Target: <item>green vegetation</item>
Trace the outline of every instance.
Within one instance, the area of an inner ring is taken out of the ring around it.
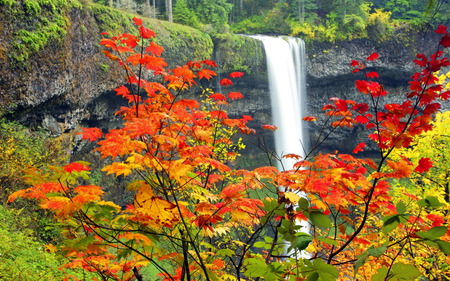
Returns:
[[[49,139],[41,132],[32,132],[25,127],[15,122],[8,122],[4,119],[0,119],[0,165],[3,169],[0,169],[0,199],[2,203],[6,202],[7,198],[9,194],[21,188],[25,187],[23,180],[23,170],[29,167],[40,167],[47,164],[51,164],[56,165],[65,163],[68,159],[68,155],[64,147],[70,147],[70,140],[63,136],[55,139]]]
[[[383,40],[390,36],[395,28],[409,26],[415,29],[420,29],[437,23],[444,24],[450,19],[450,5],[447,1],[439,0],[374,0],[370,1],[360,0],[315,0],[277,1],[255,0],[251,1],[239,0],[222,0],[218,1],[206,0],[172,0],[174,6],[173,13],[174,22],[200,29],[215,38],[217,34],[230,33],[230,26],[232,32],[250,34],[276,34],[298,36],[309,40],[330,41],[346,40],[357,38],[372,38]],[[158,3],[157,7],[145,7],[145,1],[135,0],[93,0],[110,6],[152,17],[165,20],[169,18],[165,3]]]
[[[25,281],[48,280],[61,280],[66,276],[64,272],[58,269],[64,264],[63,260],[54,253],[52,245],[43,246],[43,241],[38,240],[35,233],[30,229],[30,225],[35,224],[40,220],[34,217],[25,216],[21,210],[7,209],[0,204],[0,238],[2,242],[0,245],[0,279],[6,281],[21,280]],[[78,271],[67,269],[65,272],[81,280],[89,280],[94,274],[78,270]]]
[[[25,65],[27,60],[31,54],[40,50],[50,42],[57,43],[62,41],[65,36],[69,22],[66,14],[70,8],[82,8],[81,4],[75,0],[26,0],[22,2],[11,0],[0,0],[0,6],[4,6],[3,11],[6,20],[14,25],[16,31],[11,39],[11,43],[12,49],[8,52],[11,59],[11,64],[21,66]]]

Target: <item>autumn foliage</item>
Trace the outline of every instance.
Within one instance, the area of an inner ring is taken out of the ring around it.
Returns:
[[[119,64],[126,76],[126,86],[120,86],[115,91],[130,104],[117,112],[124,120],[123,126],[105,133],[97,128],[85,128],[81,134],[86,141],[98,141],[97,152],[112,161],[102,171],[119,176],[136,175],[138,179],[129,184],[128,189],[135,192],[134,202],[124,207],[103,199],[102,187],[86,184],[89,179],[89,165],[85,162],[75,162],[62,167],[52,167],[52,173],[43,173],[36,169],[27,170],[27,181],[32,187],[14,193],[9,200],[19,197],[37,199],[42,208],[52,210],[64,228],[67,241],[56,249],[68,259],[67,268],[81,268],[98,273],[101,280],[142,280],[142,267],[150,267],[158,271],[159,275],[145,277],[155,280],[348,280],[353,276],[359,280],[414,280],[421,276],[447,281],[450,249],[450,232],[448,226],[448,196],[421,194],[408,190],[401,181],[429,172],[436,160],[428,156],[415,159],[397,152],[413,145],[418,137],[434,128],[431,121],[440,108],[440,101],[448,99],[449,93],[438,81],[436,72],[450,63],[440,48],[449,46],[447,29],[441,25],[436,31],[444,35],[437,52],[428,57],[420,53],[414,62],[422,69],[411,77],[410,90],[401,103],[386,103],[382,101],[389,94],[377,80],[379,73],[366,71],[367,65],[379,58],[375,52],[364,61],[351,61],[354,71],[365,75],[354,83],[367,102],[358,102],[334,98],[322,108],[326,117],[325,125],[332,128],[360,126],[367,132],[368,141],[375,142],[379,149],[379,160],[357,158],[356,154],[366,148],[365,142],[356,146],[352,155],[311,153],[306,157],[290,154],[284,156],[295,159],[297,164],[284,171],[271,166],[258,168],[252,171],[232,169],[228,164],[236,159],[244,146],[236,135],[254,133],[246,124],[252,117],[230,118],[226,111],[230,101],[244,97],[240,92],[221,94],[200,86],[199,80],[212,80],[216,75],[213,68],[217,66],[212,60],[198,61],[170,69],[162,56],[163,48],[152,41],[155,34],[143,26],[141,19],[135,19],[138,35],[122,34],[101,41],[106,56]],[[231,86],[244,73],[235,72],[220,81],[221,86]],[[195,100],[185,98],[185,93],[194,87],[201,91]],[[311,231],[304,230],[301,221],[311,224]],[[307,116],[304,121],[317,122],[317,117]],[[264,129],[277,130],[275,126],[265,124]],[[437,265],[429,260],[433,258],[441,263]]]

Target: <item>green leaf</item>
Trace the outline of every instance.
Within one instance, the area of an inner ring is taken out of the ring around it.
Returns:
[[[414,266],[410,264],[396,263],[391,267],[393,272],[396,277],[402,280],[410,280],[412,281],[422,275],[420,271]]]
[[[310,217],[312,224],[318,227],[324,228],[328,228],[331,227],[331,222],[329,218],[321,212],[319,211],[314,211],[310,212]]]
[[[265,246],[267,243],[263,241],[260,241],[256,242],[252,245],[257,248],[261,248],[265,247]]]
[[[319,274],[315,271],[311,273],[306,280],[307,281],[317,281],[319,278]]]
[[[221,249],[217,251],[216,254],[222,256],[231,257],[235,255],[234,251],[230,249]]]
[[[331,245],[338,245],[338,242],[335,240],[328,238],[317,238],[318,241]]]
[[[441,203],[437,197],[433,196],[429,196],[424,199],[422,199],[418,201],[418,205],[422,207],[429,207],[435,209],[439,208],[440,207],[446,205],[442,203]]]
[[[372,256],[376,257],[380,257],[382,255],[386,252],[388,248],[386,244],[384,244],[376,248],[372,248],[368,249],[368,253]]]
[[[308,246],[312,241],[312,237],[309,235],[301,235],[297,237],[296,237],[292,243],[290,249],[293,248],[295,248],[301,251],[302,250],[306,249]],[[289,250],[288,251],[289,253]]]
[[[399,201],[401,202],[398,202],[396,206],[396,210],[398,214],[404,214],[406,211],[406,206],[403,202]]]
[[[299,208],[303,211],[308,209],[309,205],[309,201],[306,199],[302,197],[302,199],[301,197],[298,203]]]
[[[371,280],[372,281],[383,281],[387,280],[388,269],[383,267],[378,269],[377,274],[372,275]]]
[[[259,277],[264,276],[267,272],[267,267],[266,263],[261,260],[254,258],[250,258],[245,260],[246,270],[244,274],[248,277]]]
[[[382,229],[382,230],[384,233],[388,233],[395,229],[398,225],[400,221],[399,216],[400,215],[392,215],[383,218],[384,223]]]
[[[450,255],[450,243],[446,241],[438,240],[436,241],[435,239],[435,241],[437,244],[440,250],[446,255]]]
[[[358,260],[355,262],[354,267],[354,277],[355,279],[358,269],[364,264],[366,260],[369,256],[369,254],[368,252],[364,252],[358,256]]]
[[[314,266],[316,270],[319,275],[319,281],[334,281],[338,278],[339,274],[337,269],[333,266],[325,263],[323,260],[319,259],[315,259],[313,263]]]
[[[446,233],[447,231],[447,227],[443,226],[438,226],[427,230],[426,232],[416,232],[415,234],[420,237],[431,240],[433,240],[440,237]]]

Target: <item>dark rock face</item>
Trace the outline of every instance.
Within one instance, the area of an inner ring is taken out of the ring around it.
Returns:
[[[5,115],[10,119],[15,119],[29,126],[46,128],[51,135],[57,135],[74,129],[81,123],[111,118],[117,109],[117,102],[107,102],[108,99],[117,101],[112,91],[125,80],[125,73],[116,63],[107,59],[101,51],[104,49],[99,43],[105,24],[90,6],[85,6],[81,8],[71,8],[66,15],[69,22],[65,37],[59,42],[51,42],[37,53],[31,54],[30,59],[22,64],[18,64],[7,55],[13,48],[14,35],[19,25],[9,21],[7,16],[0,18],[0,115],[4,112],[11,112]],[[184,56],[188,56],[194,60],[210,58],[212,54],[212,41],[209,36],[191,28],[149,19],[146,24],[158,34],[158,41],[167,51],[166,59],[170,65],[182,65]],[[131,16],[124,15],[123,21],[114,23],[126,29],[133,28]],[[114,14],[120,12],[111,10]],[[0,8],[0,15],[4,12]],[[97,13],[106,13],[102,10]],[[105,100],[104,96],[110,96]]]

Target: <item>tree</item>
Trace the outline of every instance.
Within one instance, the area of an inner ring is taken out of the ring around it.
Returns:
[[[228,23],[228,16],[232,9],[232,5],[226,2],[226,0],[203,0],[196,8],[196,12],[201,23],[206,24],[211,24],[214,26],[221,27]]]
[[[376,80],[377,72],[367,72],[367,66],[379,58],[377,53],[372,54],[363,61],[353,60],[354,72],[363,73],[364,78],[355,82],[357,90],[366,96],[367,103],[334,98],[323,108],[326,119],[324,128],[329,127],[331,133],[341,127],[362,126],[379,149],[380,157],[377,161],[339,153],[317,154],[327,132],[312,147],[312,152],[302,159],[299,155],[287,154],[282,157],[297,159],[295,166],[281,172],[272,166],[258,168],[252,171],[231,169],[228,163],[236,158],[243,145],[235,136],[237,132],[252,133],[246,124],[252,117],[230,119],[225,110],[229,101],[243,97],[238,91],[221,94],[201,87],[200,101],[183,98],[183,92],[199,84],[198,79],[213,79],[215,62],[205,60],[170,69],[161,56],[163,49],[150,40],[155,34],[143,26],[141,20],[134,18],[140,35],[123,34],[101,41],[107,56],[118,63],[125,71],[128,85],[116,88],[116,93],[128,100],[129,105],[118,112],[124,119],[124,125],[105,134],[98,128],[83,128],[83,139],[94,141],[99,139],[97,151],[104,157],[111,157],[112,163],[102,170],[117,176],[139,175],[140,179],[131,183],[128,188],[136,192],[133,203],[123,207],[103,200],[101,187],[82,183],[90,178],[88,163],[76,162],[60,167],[52,167],[52,173],[44,173],[36,169],[27,170],[27,181],[32,187],[14,193],[9,200],[19,197],[38,199],[41,207],[53,211],[64,228],[67,241],[59,248],[69,261],[66,267],[82,268],[96,272],[105,280],[141,280],[144,265],[159,273],[162,280],[301,280],[346,280],[350,276],[360,279],[385,280],[412,280],[436,271],[432,262],[419,266],[415,262],[417,257],[430,260],[437,251],[444,258],[450,254],[449,218],[432,212],[445,213],[448,204],[433,196],[417,194],[403,194],[409,201],[394,202],[399,189],[393,186],[416,173],[425,174],[434,165],[429,158],[419,155],[417,164],[405,156],[393,159],[394,152],[414,144],[414,138],[434,128],[429,122],[440,107],[439,101],[448,99],[450,95],[439,82],[435,72],[450,63],[440,50],[429,58],[419,53],[415,62],[422,69],[411,77],[410,91],[402,102],[382,105],[387,92]],[[441,35],[440,47],[450,47],[450,36],[445,26],[441,26],[435,31]],[[235,71],[219,82],[225,87],[244,74]],[[306,232],[296,223],[300,220],[311,222],[312,232]],[[354,147],[353,155],[365,149],[365,142]],[[143,80],[151,72],[160,82]],[[300,258],[300,253],[306,249],[312,258]],[[317,118],[309,115],[304,121],[315,122]],[[275,126],[265,125],[265,129],[276,130]],[[300,197],[299,192],[307,193],[307,199]],[[267,151],[276,160],[276,153]],[[423,217],[424,212],[436,215]]]
[[[174,22],[194,27],[197,27],[199,24],[197,17],[193,11],[189,9],[185,0],[177,0],[177,1],[174,8],[173,17]]]

